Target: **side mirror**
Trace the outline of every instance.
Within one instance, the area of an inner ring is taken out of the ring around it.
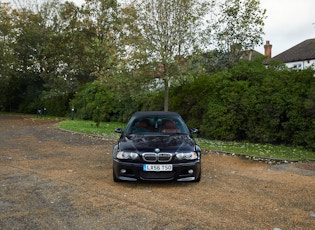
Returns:
[[[123,133],[123,130],[120,128],[116,128],[115,131],[117,133]]]
[[[191,134],[194,134],[198,132],[199,130],[196,128],[191,128],[190,131]]]

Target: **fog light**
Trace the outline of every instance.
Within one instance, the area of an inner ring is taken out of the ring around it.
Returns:
[[[126,173],[126,169],[121,169],[120,172],[121,174],[125,174]]]
[[[194,170],[192,169],[188,170],[189,175],[190,174],[193,174]]]

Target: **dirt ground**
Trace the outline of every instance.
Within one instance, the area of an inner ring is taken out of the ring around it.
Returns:
[[[38,120],[31,116],[11,115],[0,115],[0,229],[157,229],[283,229],[315,229],[315,163],[305,163],[270,165],[221,154],[202,152],[202,180],[198,183],[185,183],[179,182],[157,183],[131,182],[114,183],[112,179],[112,147],[116,140],[110,140],[66,132],[55,128],[56,120]]]

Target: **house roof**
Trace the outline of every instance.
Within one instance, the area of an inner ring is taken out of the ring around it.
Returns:
[[[264,55],[254,50],[245,50],[247,51],[243,51],[241,57],[239,57],[243,60],[250,60],[250,61],[254,59],[254,57],[258,56],[262,56]]]
[[[314,39],[310,39],[306,40],[291,48],[279,54],[272,58],[273,60],[277,60],[282,61],[285,63],[299,61],[310,60],[315,59],[315,37]]]

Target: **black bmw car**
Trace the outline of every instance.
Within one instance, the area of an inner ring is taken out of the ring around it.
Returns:
[[[135,181],[139,180],[154,181],[168,181],[172,180],[183,181],[200,181],[201,175],[201,150],[191,135],[199,130],[195,129],[189,130],[180,115],[174,112],[169,112],[151,111],[149,112],[138,112],[134,113],[127,125],[125,131],[118,127],[115,131],[122,134],[113,149],[113,179],[115,182],[122,181]]]

